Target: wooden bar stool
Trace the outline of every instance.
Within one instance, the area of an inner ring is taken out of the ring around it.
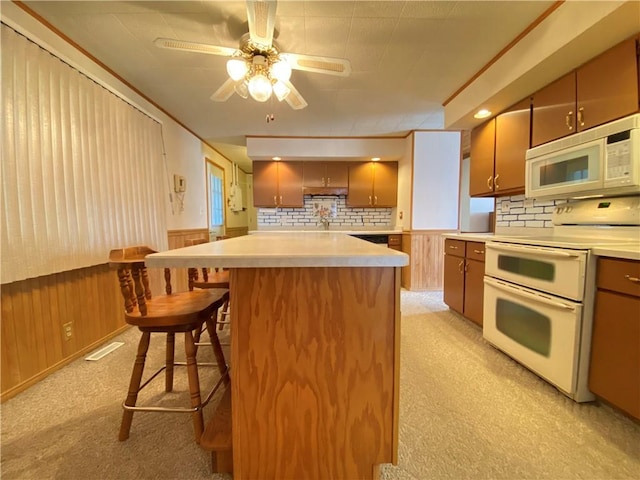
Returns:
[[[129,436],[134,412],[139,411],[192,413],[196,442],[199,443],[204,429],[202,408],[208,403],[221,385],[228,385],[229,381],[227,364],[216,332],[214,322],[219,310],[228,300],[229,294],[227,289],[210,289],[171,294],[170,269],[164,269],[166,295],[162,295],[152,298],[147,269],[144,262],[145,256],[156,251],[144,246],[136,246],[111,251],[109,257],[110,265],[117,267],[118,278],[125,306],[125,320],[128,324],[136,326],[142,333],[131,377],[128,393],[123,405],[124,410],[119,436],[120,441],[126,440]],[[138,394],[145,387],[161,372],[165,370],[165,392],[173,391],[173,381],[174,369],[176,365],[186,366],[187,370],[191,403],[191,407],[137,406]],[[194,332],[201,330],[203,325],[207,325],[220,377],[203,403],[201,396]],[[146,357],[152,333],[166,333],[166,364],[157,371],[142,384]],[[185,333],[185,343],[186,362],[174,362],[175,333]]]

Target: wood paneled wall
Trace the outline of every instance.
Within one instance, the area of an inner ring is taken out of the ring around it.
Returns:
[[[1,322],[1,399],[6,400],[73,360],[85,354],[127,327],[122,314],[122,298],[119,291],[116,273],[105,264],[87,268],[74,270],[2,285],[1,298],[2,317]],[[72,336],[67,339],[62,325],[71,322]]]
[[[437,231],[415,231],[403,233],[403,251],[410,256],[410,265],[402,268],[402,286],[407,289],[414,291],[439,290],[443,288],[443,255],[444,240],[442,235],[451,231]]]
[[[116,273],[106,264],[1,285],[1,299],[0,398],[1,402],[12,397],[70,362],[87,354],[128,327],[122,314],[123,304]],[[186,239],[208,236],[207,229],[191,229],[168,232],[169,249],[183,247]],[[185,268],[172,271],[172,283],[175,292],[187,290],[187,274]],[[163,291],[161,273],[150,271],[153,292],[157,294]],[[67,322],[72,322],[72,336],[67,340],[63,326]],[[242,233],[242,229],[234,229],[230,234],[237,236]]]

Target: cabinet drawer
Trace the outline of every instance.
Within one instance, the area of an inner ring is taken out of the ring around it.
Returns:
[[[398,234],[392,234],[388,235],[388,246],[391,247],[401,247],[402,243],[402,235]]]
[[[640,262],[631,260],[608,258],[599,258],[597,272],[597,285],[598,289],[603,289],[622,293],[638,297],[640,297]]]
[[[465,257],[465,246],[466,242],[462,240],[445,239],[445,254],[450,255],[461,257]]]
[[[482,242],[466,242],[466,256],[467,258],[479,261],[484,262],[485,258],[485,244]]]

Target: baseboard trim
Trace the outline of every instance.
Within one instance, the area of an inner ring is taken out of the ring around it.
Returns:
[[[85,347],[66,358],[42,371],[36,375],[0,394],[0,403],[10,399],[34,385],[45,378],[49,375],[59,370],[73,361],[77,359],[81,358],[89,352],[95,349],[101,344],[113,338],[132,327],[129,325],[124,325],[103,338]]]

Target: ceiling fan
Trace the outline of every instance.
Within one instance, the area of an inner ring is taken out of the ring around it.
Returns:
[[[163,48],[231,57],[227,62],[227,70],[229,77],[210,98],[215,101],[226,101],[234,92],[244,98],[250,96],[256,101],[265,102],[274,94],[279,101],[284,100],[295,110],[307,107],[307,102],[291,83],[290,78],[292,69],[347,77],[352,70],[349,60],[345,59],[289,53],[281,52],[274,40],[275,21],[277,4],[277,0],[247,0],[247,13],[249,32],[241,37],[239,49],[165,38],[157,38],[154,45]]]

